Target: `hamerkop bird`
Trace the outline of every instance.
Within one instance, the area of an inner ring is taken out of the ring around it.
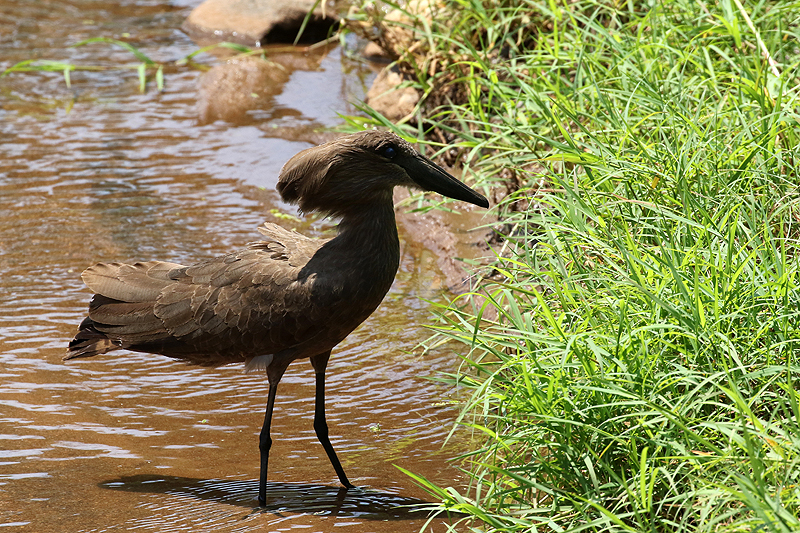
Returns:
[[[266,369],[269,385],[265,419],[260,436],[261,464],[258,503],[265,504],[271,420],[278,384],[290,362],[309,357],[316,374],[314,429],[344,487],[352,488],[329,440],[325,412],[325,372],[331,350],[373,313],[391,286],[399,265],[399,244],[391,194],[395,186],[407,186],[430,191],[488,208],[488,200],[415,151],[411,145],[392,133],[365,130],[301,152],[290,159],[281,171],[277,187],[284,201],[298,204],[303,212],[317,211],[340,219],[337,236],[329,240],[312,239],[267,222],[259,230],[266,238],[241,250],[188,267],[168,262],[100,263],[84,271],[81,278],[94,293],[88,311],[64,359],[88,357],[119,349],[158,354],[209,367],[244,362],[247,370]]]

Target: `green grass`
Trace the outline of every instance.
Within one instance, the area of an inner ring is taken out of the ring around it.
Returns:
[[[450,1],[433,19],[410,24],[425,45],[399,55],[401,68],[417,76],[422,98],[415,120],[392,127],[410,137],[446,140],[461,148],[465,174],[486,189],[501,181],[519,184],[497,208],[505,222],[503,239],[479,289],[442,309],[431,346],[455,339],[465,360],[459,373],[448,378],[471,392],[458,421],[483,437],[483,446],[464,457],[472,484],[467,492],[433,486],[417,474],[410,474],[442,501],[440,508],[467,513],[470,527],[482,531],[800,531],[800,240],[800,193],[797,174],[800,2],[671,1]],[[366,107],[376,124],[386,121]]]

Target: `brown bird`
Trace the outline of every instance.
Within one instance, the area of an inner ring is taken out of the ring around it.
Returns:
[[[392,191],[395,186],[406,186],[434,192],[488,208],[488,201],[419,153],[408,143],[392,133],[365,130],[301,152],[287,161],[280,174],[277,187],[284,201],[298,204],[302,212],[316,211],[340,219],[337,236],[329,240],[312,239],[267,222],[258,230],[267,238],[238,251],[187,267],[171,262],[100,263],[84,271],[81,278],[94,293],[87,313],[68,349],[65,359],[88,357],[119,349],[163,355],[208,367],[244,362],[247,370],[266,369],[269,387],[265,418],[260,435],[261,466],[258,498],[261,505],[265,504],[271,422],[277,386],[290,362],[309,357],[316,374],[314,429],[344,487],[352,488],[329,440],[325,412],[325,371],[332,349],[373,313],[389,289],[399,267],[399,243],[393,208]]]

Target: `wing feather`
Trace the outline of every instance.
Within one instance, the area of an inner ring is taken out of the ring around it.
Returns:
[[[79,348],[72,348],[71,356],[92,355],[121,347],[186,359],[194,363],[214,366],[231,362],[250,360],[257,355],[273,354],[303,343],[318,334],[320,323],[324,323],[323,308],[315,299],[313,285],[315,278],[300,279],[302,269],[324,243],[268,223],[258,229],[267,239],[247,245],[245,249],[188,267],[168,262],[142,262],[131,265],[119,263],[101,263],[84,271],[83,280],[96,294],[91,302],[89,320]],[[324,312],[331,314],[329,305]]]
[[[86,285],[95,293],[124,302],[152,302],[170,280],[168,276],[171,271],[182,266],[174,263],[164,262],[140,262],[132,265],[117,263],[100,263],[84,271],[81,276]]]

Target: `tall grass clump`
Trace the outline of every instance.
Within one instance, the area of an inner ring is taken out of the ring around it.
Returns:
[[[800,319],[796,241],[788,236],[796,228],[781,217],[798,206],[762,206],[762,198],[723,191],[724,200],[711,205],[674,208],[619,194],[597,192],[595,180],[580,180],[578,187],[562,178],[556,191],[541,195],[540,208],[517,216],[518,231],[508,239],[513,252],[496,261],[493,281],[485,285],[481,309],[452,307],[438,330],[472,348],[457,382],[475,391],[460,421],[486,434],[485,446],[472,454],[473,493],[463,500],[441,493],[454,510],[482,509],[492,530],[546,530],[637,531],[800,530],[800,431],[796,382],[799,378]]]
[[[496,207],[506,224],[480,288],[442,310],[433,343],[454,340],[462,345],[464,364],[450,379],[471,392],[458,421],[483,436],[482,445],[465,456],[471,482],[468,492],[434,486],[417,473],[411,475],[441,499],[441,508],[468,514],[475,531],[800,531],[800,192],[798,188],[798,82],[800,2],[725,0],[598,1],[446,0],[425,14],[413,14],[400,25],[423,43],[395,54],[401,68],[413,74],[423,97],[415,119],[395,126],[400,132],[458,146],[463,169],[488,187],[494,181],[513,182],[512,192]]]

